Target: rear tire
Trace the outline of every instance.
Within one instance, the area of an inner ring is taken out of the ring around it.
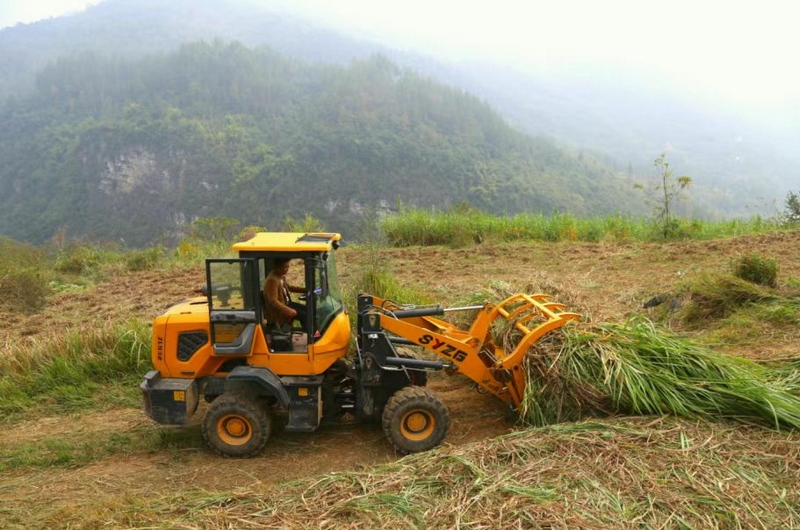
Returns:
[[[224,393],[211,403],[205,417],[203,424],[203,435],[206,442],[212,450],[225,457],[251,457],[261,452],[269,438],[271,430],[271,418],[265,407],[256,398],[236,393]]]
[[[437,446],[442,442],[448,432],[450,421],[449,413],[445,405],[433,391],[425,387],[410,386],[397,391],[389,400],[384,409],[382,420],[382,424],[384,432],[397,451],[406,454],[425,451]]]

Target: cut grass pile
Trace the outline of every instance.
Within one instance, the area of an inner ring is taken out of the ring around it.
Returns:
[[[647,319],[637,318],[623,324],[582,324],[565,327],[533,346],[528,357],[528,383],[520,413],[524,421],[537,426],[573,420],[598,413],[675,415],[689,418],[732,419],[769,425],[775,428],[800,428],[800,400],[793,392],[797,386],[792,379],[779,378],[772,369],[745,359],[720,354],[659,328]]]
[[[465,528],[790,528],[800,525],[800,444],[797,436],[743,425],[696,422],[671,417],[657,418],[630,417],[525,429],[488,441],[412,455],[386,466],[324,475],[277,486],[256,485],[231,492],[190,490],[161,497],[126,495],[125,499],[82,499],[78,504],[37,515],[37,523],[79,527],[244,528],[380,529]]]
[[[794,323],[800,322],[800,297],[795,289],[778,290],[756,284],[732,275],[717,275],[705,274],[697,277],[684,287],[682,296],[684,300],[680,315],[682,319],[691,324],[702,324],[709,320],[726,318],[743,309],[758,309],[760,313],[768,314],[775,313],[783,314],[785,318],[780,318],[778,322],[787,322],[786,315],[794,315]]]

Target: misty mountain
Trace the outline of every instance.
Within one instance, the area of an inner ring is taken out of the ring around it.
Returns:
[[[380,53],[402,66],[466,90],[486,100],[510,122],[529,134],[547,136],[574,148],[603,153],[614,168],[641,177],[653,176],[652,160],[666,152],[679,172],[692,175],[699,189],[694,193],[699,212],[753,213],[798,184],[800,171],[800,115],[795,108],[793,117],[782,111],[767,120],[782,119],[788,126],[783,130],[774,130],[763,118],[709,101],[686,100],[667,88],[677,80],[651,79],[626,71],[588,71],[558,76],[540,74],[484,64],[452,64],[421,55],[402,52],[383,43],[354,38],[332,28],[325,28],[279,9],[269,9],[239,0],[177,0],[165,3],[154,0],[108,0],[80,14],[0,31],[0,98],[32,84],[33,74],[52,58],[65,53],[101,47],[105,53],[133,57],[159,50],[175,49],[180,43],[202,40],[236,40],[248,46],[268,45],[281,53],[304,60],[343,64]]]
[[[580,215],[606,214],[628,209],[635,200],[633,187],[591,156],[576,156],[549,141],[532,138],[510,127],[495,111],[475,97],[404,70],[382,56],[352,62],[346,67],[301,62],[264,47],[254,50],[237,43],[218,42],[186,44],[174,52],[123,60],[89,52],[55,61],[37,76],[37,89],[28,96],[9,102],[0,113],[0,188],[7,190],[0,198],[0,225],[5,233],[17,239],[40,242],[65,229],[67,234],[139,245],[158,239],[173,241],[198,217],[230,217],[251,225],[279,229],[287,217],[302,220],[308,213],[352,237],[363,219],[399,206],[449,208],[466,204],[489,212],[504,213],[564,211]]]
[[[354,58],[366,58],[378,52],[386,51],[384,47],[351,38],[332,30],[321,28],[285,12],[261,8],[240,0],[174,0],[167,2],[159,0],[107,0],[80,13],[12,27],[0,30],[0,99],[25,93],[34,88],[36,74],[46,65],[58,58],[88,51],[130,59],[158,52],[175,51],[181,44],[199,41],[237,41],[249,47],[266,45],[286,55],[307,61],[346,64]]]
[[[151,108],[150,99],[162,88],[128,76],[130,72],[144,72],[156,57],[169,57],[184,42],[240,41],[246,48],[269,47],[267,53],[303,63],[287,80],[285,85],[318,106],[320,93],[306,91],[309,82],[323,83],[325,68],[349,69],[353,58],[368,62],[378,53],[390,59],[405,76],[417,74],[475,95],[471,102],[480,109],[486,102],[516,128],[539,138],[528,145],[546,146],[551,155],[532,161],[540,175],[555,171],[563,177],[540,183],[539,194],[550,197],[553,186],[562,199],[540,201],[538,208],[548,211],[557,208],[579,214],[616,210],[618,202],[610,199],[601,209],[583,185],[564,180],[563,175],[574,177],[576,167],[587,172],[576,180],[614,188],[630,186],[618,177],[631,180],[655,176],[651,161],[664,151],[676,172],[691,175],[697,186],[691,191],[694,213],[709,216],[722,212],[745,213],[764,211],[796,183],[800,168],[796,127],[774,132],[733,112],[680,99],[665,90],[653,90],[654,83],[601,82],[591,76],[555,78],[483,64],[455,65],[348,36],[332,28],[323,28],[298,16],[230,0],[108,0],[82,13],[0,31],[0,97],[9,97],[4,118],[46,142],[56,126],[43,113],[58,115],[60,127],[75,127],[70,145],[62,147],[71,155],[97,159],[93,172],[119,163],[120,157],[148,167],[150,158],[162,160],[152,167],[171,175],[196,162],[199,167],[184,173],[202,183],[201,188],[218,186],[209,172],[213,169],[230,178],[236,157],[212,160],[205,156],[202,169],[192,150],[154,155],[164,147],[133,142],[128,153],[106,148],[130,140],[128,133],[112,132],[120,123],[120,104],[130,112],[121,116],[141,120],[131,108],[148,111],[156,126],[176,109],[182,119],[201,120],[202,127],[218,128],[226,119],[249,115],[250,108],[240,102],[230,109],[221,101],[183,101],[177,92]],[[450,178],[464,168],[443,167],[438,158],[453,160],[459,157],[444,151],[410,159],[420,165],[412,170],[404,159],[403,170],[379,171],[375,178],[400,178],[409,172],[421,174],[439,165],[438,178]],[[82,64],[85,80],[93,79],[91,60],[104,72],[96,81],[128,87],[112,97],[85,82],[79,85],[84,94],[66,98],[64,92],[73,65]],[[75,222],[65,223],[62,215],[30,224],[25,215],[8,220],[28,238],[42,239],[51,225],[63,223],[80,232]],[[179,208],[162,207],[159,213],[173,229],[187,217],[222,212],[206,208],[192,212],[190,201]],[[516,211],[496,206],[497,184],[472,186],[485,191],[481,200],[464,192],[439,201],[469,200],[498,211]],[[27,152],[35,159],[37,146],[19,150],[26,136],[16,139],[6,134],[6,156]],[[516,182],[524,157],[502,153],[516,161],[510,174],[494,173],[490,180]],[[345,163],[339,158],[334,165],[347,174],[368,151],[362,148]],[[0,169],[0,178],[19,186],[22,168],[14,159],[15,176],[9,176],[9,163]],[[404,198],[414,187],[399,185],[397,197],[370,197],[382,204]],[[451,127],[440,131],[452,143],[457,135],[473,136]],[[51,159],[49,168],[36,168],[36,176],[64,169]],[[89,148],[84,134],[91,134],[106,147]],[[81,119],[65,125],[64,112],[77,112]],[[304,106],[295,100],[283,110],[297,114]],[[268,143],[253,143],[252,148],[277,148],[271,136]],[[420,201],[421,193],[408,204],[438,204],[434,200]],[[200,194],[193,201],[211,200],[218,207],[219,200]],[[25,113],[34,114],[35,126],[21,118]],[[322,165],[305,168],[323,177]],[[280,153],[290,153],[300,145],[281,147]],[[90,151],[69,151],[75,142]],[[468,170],[480,174],[476,158]],[[185,87],[190,100],[194,86],[190,81]],[[105,139],[93,126],[107,128]],[[75,160],[62,160],[78,172]],[[104,217],[84,221],[88,228]],[[369,185],[386,189],[386,180]],[[444,88],[427,81],[434,92]],[[30,108],[31,101],[39,102],[36,113]],[[342,204],[344,195],[327,203]],[[360,134],[379,134],[365,127]],[[208,109],[203,117],[202,103],[213,105]],[[325,101],[334,108],[339,103],[330,99]],[[348,150],[338,146],[337,157]],[[517,194],[507,186],[502,193]],[[310,117],[304,126],[315,127]],[[82,104],[98,107],[75,109]],[[89,93],[99,97],[90,103]],[[90,127],[89,117],[99,122]],[[627,189],[618,196],[630,197]],[[369,147],[378,150],[380,141]]]
[[[573,148],[602,153],[604,160],[616,170],[635,177],[653,177],[653,159],[664,152],[675,171],[692,176],[694,184],[691,194],[695,214],[702,216],[772,214],[780,206],[788,191],[800,186],[800,109],[782,109],[770,115],[750,109],[680,95],[666,79],[648,78],[626,71],[587,72],[582,75],[540,76],[486,64],[469,64],[451,72],[449,81],[487,100],[511,123],[530,134],[547,136]]]

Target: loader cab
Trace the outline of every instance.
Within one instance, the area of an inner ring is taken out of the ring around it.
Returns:
[[[206,263],[211,339],[215,355],[247,355],[252,352],[278,355],[285,354],[318,354],[322,356],[339,357],[344,355],[346,344],[342,345],[342,335],[350,331],[341,329],[345,309],[337,276],[334,250],[339,246],[340,234],[268,233],[259,233],[250,239],[233,246],[239,257],[228,259],[209,259]],[[263,290],[266,277],[281,261],[292,260],[287,283],[304,287],[304,293],[291,293],[295,301],[305,305],[306,317],[304,324],[296,321],[289,328],[269,321]],[[317,362],[315,366],[324,367],[327,362]]]

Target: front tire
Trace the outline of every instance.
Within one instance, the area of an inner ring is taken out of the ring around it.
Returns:
[[[439,445],[445,437],[449,429],[450,419],[449,413],[445,405],[433,391],[425,387],[409,386],[398,391],[389,399],[383,412],[382,423],[384,433],[394,446],[396,450],[404,454],[426,451]]]
[[[203,422],[203,435],[206,442],[212,450],[225,457],[251,457],[261,452],[269,438],[271,430],[271,418],[266,409],[257,399],[236,393],[226,393],[214,400],[211,404]]]

